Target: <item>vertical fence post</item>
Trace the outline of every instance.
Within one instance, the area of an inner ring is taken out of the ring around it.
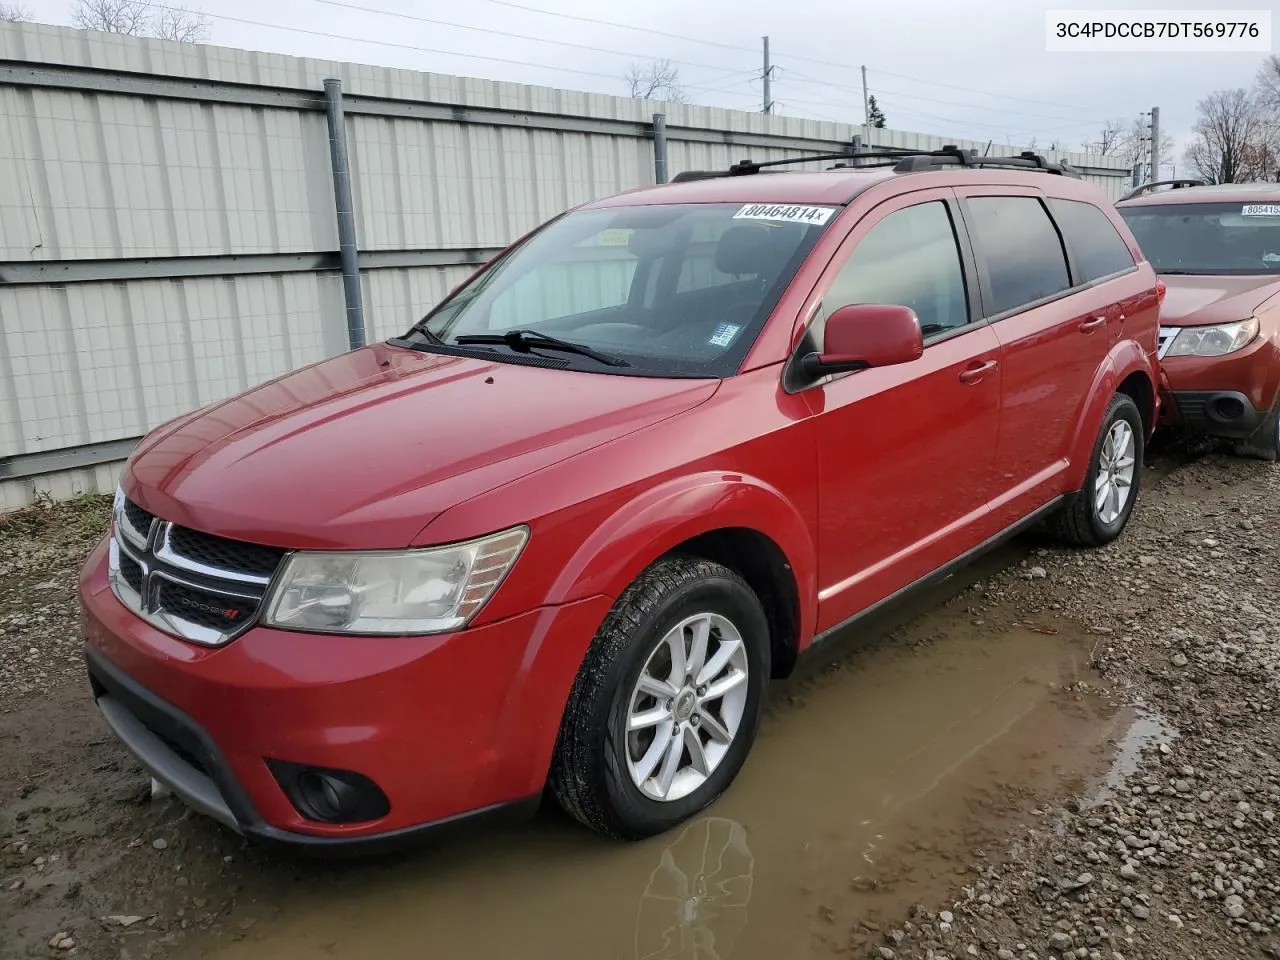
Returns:
[[[668,179],[667,152],[666,121],[665,115],[661,113],[654,113],[653,119],[654,156],[655,172],[655,183],[660,184],[666,183]]]
[[[349,345],[353,350],[365,345],[366,338],[358,262],[358,254],[341,85],[340,79],[330,78],[324,81],[324,87],[332,169],[334,180],[336,213]]]

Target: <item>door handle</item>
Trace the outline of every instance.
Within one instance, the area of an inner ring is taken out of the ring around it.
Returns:
[[[975,384],[981,381],[988,374],[995,370],[998,366],[998,362],[994,360],[989,360],[975,366],[969,367],[961,371],[959,375],[960,381],[965,384]]]
[[[1079,328],[1082,333],[1090,333],[1104,325],[1106,322],[1106,316],[1097,316],[1081,323]]]

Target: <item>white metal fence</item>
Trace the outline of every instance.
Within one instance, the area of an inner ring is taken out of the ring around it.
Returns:
[[[83,490],[108,489],[134,440],[161,421],[349,347],[324,90],[325,78],[341,79],[366,339],[400,333],[497,248],[571,205],[655,181],[655,111],[664,111],[667,170],[721,168],[736,160],[841,150],[857,135],[868,145],[937,148],[948,142],[984,150],[989,144],[815,121],[127,37],[41,25],[0,23],[0,509],[26,504],[41,490],[60,498]],[[1125,189],[1129,172],[1111,159],[1059,153],[1114,197]],[[1018,151],[990,144],[995,156]]]

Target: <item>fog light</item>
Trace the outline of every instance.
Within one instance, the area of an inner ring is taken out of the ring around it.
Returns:
[[[314,767],[278,760],[268,760],[268,765],[277,781],[297,811],[306,819],[329,823],[352,823],[370,821],[386,816],[390,808],[388,798],[373,781],[361,774],[351,771]]]
[[[1234,420],[1240,418],[1244,413],[1244,407],[1242,402],[1236,397],[1227,396],[1219,398],[1215,403],[1215,411],[1222,420]]]

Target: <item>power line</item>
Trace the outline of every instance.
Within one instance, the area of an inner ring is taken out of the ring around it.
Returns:
[[[267,22],[219,13],[205,13],[204,15],[217,20],[307,35],[328,39],[348,41],[423,53],[500,63],[518,66],[531,67],[580,75],[619,80],[618,76],[599,72],[537,63],[529,61],[475,54],[469,54],[390,41],[356,37]],[[159,3],[151,2],[150,6],[160,9],[178,12],[184,9]]]
[[[419,15],[377,8],[342,0],[311,0],[313,2],[333,7],[373,14],[504,37],[577,49],[622,57],[635,57],[633,53],[611,49],[589,44],[531,36],[485,27],[436,19]],[[700,62],[663,57],[658,58],[670,63],[688,67],[703,68],[724,72],[727,68]],[[731,73],[741,73],[746,71],[731,71]]]
[[[486,2],[537,14],[591,24],[635,31],[677,40],[731,50],[757,53],[756,48],[706,40],[640,26],[547,10],[509,0],[486,0]]]
[[[752,47],[709,40],[626,23],[549,10],[511,0],[484,0],[489,3],[538,15],[649,34],[675,40],[739,52],[756,53]],[[889,71],[877,70],[880,74],[932,86],[1018,102],[1082,111],[1090,108],[1053,101],[1041,100],[924,79],[919,77]],[[334,0],[316,0],[336,6],[346,6],[378,13],[503,35],[517,36],[483,28],[479,28],[388,11],[372,10]],[[794,55],[789,59],[844,70],[852,69],[848,64],[799,55]],[[595,50],[601,49],[586,45],[530,37],[525,39]],[[669,62],[697,66],[708,66],[694,62],[673,60]],[[936,100],[936,102],[957,104],[951,101]]]
[[[875,72],[882,75],[930,85],[988,96],[1008,99],[1020,102],[1057,107],[1074,110],[1090,110],[1091,108],[1070,104],[1019,97],[1011,95],[925,80],[921,78],[876,69]]]
[[[875,92],[910,100],[915,100],[980,110],[991,110],[990,106],[907,93],[878,86]],[[1083,125],[1106,122],[1099,120],[1090,120],[1078,117],[1059,117],[999,107],[1001,113],[1025,116],[1040,120],[1054,120]],[[791,71],[798,82],[814,85],[860,95],[860,91],[844,86],[808,76],[795,71]]]

